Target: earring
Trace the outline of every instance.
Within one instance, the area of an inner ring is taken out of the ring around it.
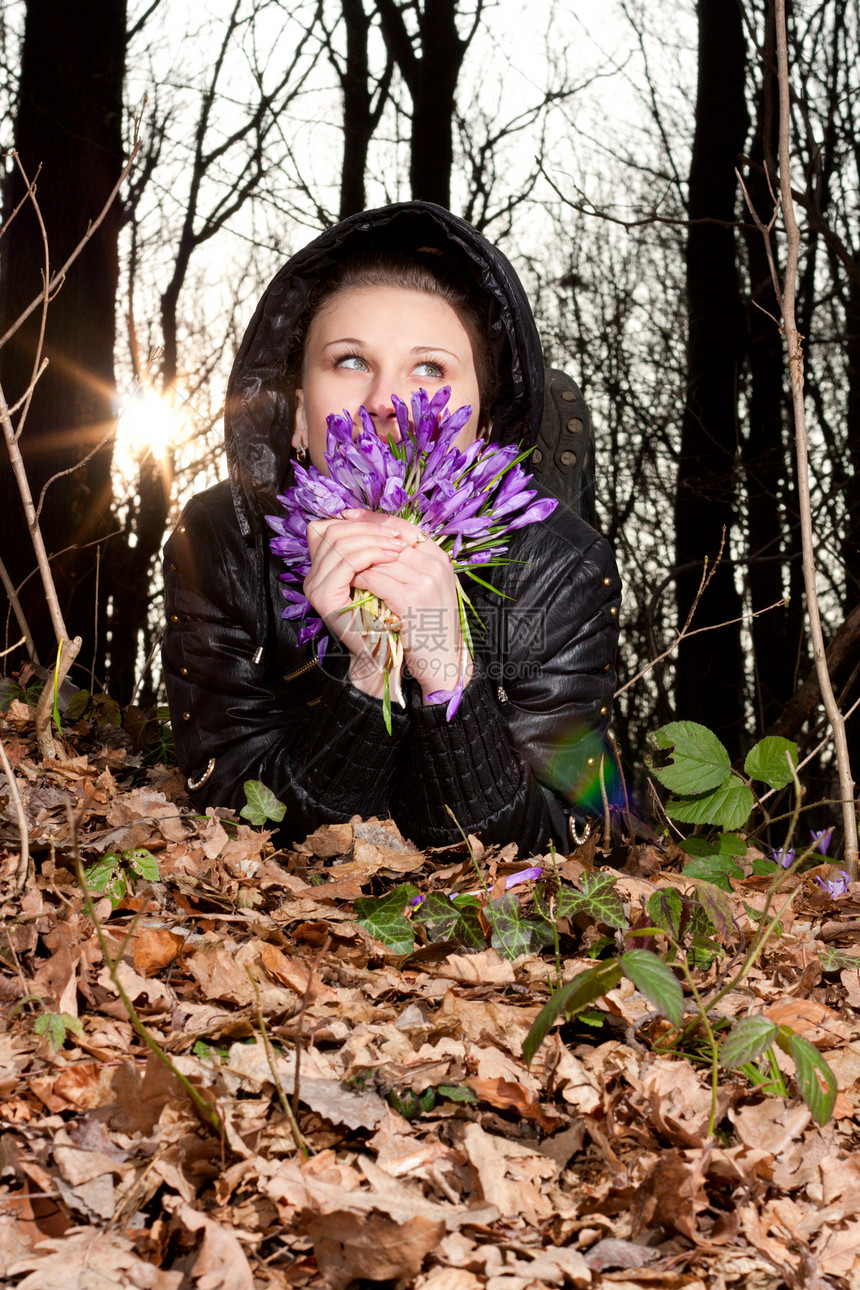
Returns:
[[[298,463],[304,465],[308,458],[308,452],[306,444],[301,440],[296,450],[295,456]]]

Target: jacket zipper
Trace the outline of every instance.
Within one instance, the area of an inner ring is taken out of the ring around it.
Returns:
[[[295,679],[317,666],[317,659],[307,662],[292,672],[283,677],[283,682],[286,683]]]

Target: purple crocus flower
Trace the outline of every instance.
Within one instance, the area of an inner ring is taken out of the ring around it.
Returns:
[[[358,432],[348,411],[327,417],[326,475],[311,466],[294,465],[295,485],[278,498],[284,514],[266,517],[274,533],[270,548],[287,566],[280,579],[286,604],[281,617],[302,619],[297,638],[299,644],[319,636],[318,653],[321,658],[329,642],[324,624],[303,595],[302,584],[311,564],[306,532],[310,521],[339,517],[344,510],[353,508],[391,513],[413,522],[451,556],[456,576],[504,556],[509,535],[519,528],[546,519],[558,504],[554,499],[538,498],[530,475],[517,463],[521,454],[515,445],[500,447],[477,439],[462,453],[453,442],[472,414],[468,405],[448,413],[451,387],[443,387],[431,397],[422,388],[411,396],[411,410],[395,395],[392,399],[400,442],[381,440],[365,407],[360,408]],[[378,665],[390,680],[392,693],[399,696],[402,653],[397,629],[386,625],[387,607],[358,589],[352,597]],[[454,717],[463,693],[464,659],[460,679],[452,690],[439,690],[428,696],[428,702],[446,702],[446,720]],[[461,608],[469,607],[457,580]]]
[[[795,849],[791,849],[781,850],[778,851],[771,849],[772,858],[774,863],[787,870],[793,864],[795,857]]]
[[[837,898],[845,895],[847,891],[850,881],[850,876],[845,870],[840,870],[837,878],[830,880],[824,880],[816,875],[814,880],[833,898]]]
[[[828,829],[819,831],[811,831],[812,842],[817,846],[819,851],[822,856],[826,856],[828,852],[830,843],[834,830],[832,826]]]

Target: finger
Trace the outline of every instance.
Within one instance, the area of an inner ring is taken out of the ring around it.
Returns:
[[[308,578],[313,586],[318,587],[326,584],[347,589],[352,579],[368,568],[378,563],[395,562],[401,551],[395,547],[386,547],[374,542],[361,542],[354,540],[345,546],[331,546],[322,548],[312,563]]]
[[[309,552],[313,561],[318,550],[330,547],[340,548],[351,539],[365,542],[372,538],[384,542],[391,548],[403,549],[406,544],[405,539],[393,530],[372,529],[362,524],[355,524],[339,520],[323,522],[314,522],[308,526],[308,540]]]

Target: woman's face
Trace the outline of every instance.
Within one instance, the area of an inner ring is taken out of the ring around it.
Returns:
[[[379,437],[386,441],[389,434],[400,439],[391,398],[393,393],[408,404],[412,392],[422,387],[431,395],[442,386],[451,385],[450,411],[469,403],[474,412],[454,442],[462,450],[476,438],[479,408],[478,380],[469,335],[452,307],[437,296],[397,287],[354,288],[338,295],[317,314],[309,330],[304,353],[302,388],[296,392],[296,422],[292,446],[306,445],[313,465],[325,473],[326,416],[347,409],[358,427],[360,406],[366,407]]]

